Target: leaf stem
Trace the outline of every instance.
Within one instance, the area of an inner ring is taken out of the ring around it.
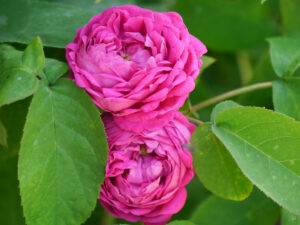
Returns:
[[[203,122],[195,118],[188,116],[185,117],[189,120],[189,121],[198,125],[202,125],[203,123]]]
[[[210,105],[214,104],[221,101],[235,96],[249,92],[256,90],[272,87],[272,82],[265,82],[263,83],[259,83],[236,89],[225,93],[215,97],[209,99],[199,103],[191,107],[190,112],[191,113],[195,112]]]

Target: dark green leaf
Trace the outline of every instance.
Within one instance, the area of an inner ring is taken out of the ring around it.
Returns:
[[[39,81],[35,76],[25,69],[20,67],[18,68],[14,68],[6,70],[2,73],[0,73],[0,106],[12,103],[13,102],[23,99],[33,94],[37,90],[39,85]]]
[[[292,32],[296,31],[299,32],[300,22],[300,13],[299,15],[300,9],[300,1],[298,0],[280,0],[280,7],[282,18],[283,24],[287,31]]]
[[[22,135],[29,104],[30,102],[30,98],[29,98],[22,100],[9,105],[6,105],[0,108],[0,119],[5,127],[7,132],[7,143],[8,147],[6,148],[0,145],[0,152],[4,151],[5,154],[1,155],[6,158],[17,155],[18,151],[19,151],[20,143]]]
[[[178,12],[183,16],[184,21],[192,34],[196,35],[210,49],[226,51],[234,51],[238,49],[243,49],[257,46],[263,44],[266,37],[273,36],[277,33],[277,29],[272,22],[268,19],[269,15],[269,11],[268,4],[261,5],[259,1],[247,0],[232,0],[228,1],[220,0],[176,0],[176,3],[173,9]]]
[[[95,225],[110,224],[114,224],[115,220],[115,218],[101,206],[99,201],[98,201],[94,210],[92,214],[84,224],[85,225]]]
[[[203,63],[200,71],[200,74],[204,72],[203,71],[217,61],[216,60],[216,59],[212,57],[204,55],[201,57]]]
[[[17,158],[15,155],[13,158],[6,160],[0,160],[0,200],[1,198],[0,205],[0,224],[7,225],[26,225],[23,217],[19,192],[17,176]],[[2,154],[0,150],[0,155]]]
[[[201,58],[203,63],[200,70],[200,75],[196,78],[195,82],[196,86],[197,89],[197,86],[200,80],[201,76],[202,73],[209,67],[214,63],[216,62],[216,59],[212,57],[204,55]]]
[[[46,63],[45,65],[44,72],[47,77],[48,80],[51,84],[56,83],[54,82],[68,71],[68,66],[66,63],[53,59],[46,59]]]
[[[239,104],[231,100],[226,100],[228,101],[224,101],[215,106],[211,114],[211,122],[214,123],[215,123],[216,118],[218,114],[225,110],[236,107],[240,106]]]
[[[132,4],[134,4],[134,0],[83,0],[85,1],[79,0],[47,0],[45,1],[52,2],[67,4],[75,6],[82,8],[86,8],[86,9],[94,11],[99,14],[100,13],[106,9],[110,7],[121,5]]]
[[[300,168],[299,164],[300,154],[300,123],[291,118],[279,113],[261,108],[249,107],[236,107],[222,112],[217,116],[216,125],[213,125],[213,131],[216,135],[224,144],[231,154],[245,175],[259,188],[279,204],[293,213],[300,214],[300,210],[299,206],[300,198],[299,185],[300,187]]]
[[[273,82],[273,97],[274,107],[277,112],[280,112],[285,114],[296,119],[296,120],[300,121],[300,78],[288,78],[284,80],[280,80]]]
[[[84,91],[76,86],[71,80],[65,79],[60,79],[57,83],[50,88],[47,86],[42,86],[34,96],[28,114],[23,136],[19,161],[19,175],[22,203],[27,224],[32,225],[55,225],[62,224],[75,225],[83,223],[90,215],[95,206],[97,200],[99,196],[100,186],[104,178],[104,171],[108,151],[104,129],[101,121],[99,112],[90,98]]]
[[[273,201],[269,199],[256,189],[255,188],[249,198],[242,202],[238,202],[222,199],[215,196],[210,197],[202,204],[198,207],[193,216],[190,220],[197,224],[202,225],[274,225],[276,221],[279,217],[280,209]]]
[[[21,0],[16,0],[12,1],[8,0],[0,0],[0,16],[4,22],[0,24],[0,42],[12,42],[29,43],[35,36],[40,36],[43,41],[44,46],[50,46],[54,47],[65,48],[66,44],[70,43],[76,35],[76,30],[86,24],[95,13],[95,12],[90,11],[74,7],[67,5],[52,3]]]
[[[290,37],[275,37],[277,38],[273,38],[269,39],[270,45],[271,59],[273,67],[275,71],[279,77],[285,77],[293,75],[293,74],[300,65],[300,38]]]
[[[270,54],[269,51],[265,51],[260,57],[254,67],[253,71],[253,75],[249,85],[252,84],[269,81],[272,81],[278,78],[273,69],[270,58]],[[253,92],[249,92],[238,97],[237,100],[239,102],[243,105],[260,106],[260,107],[273,108],[272,97],[272,93],[271,89],[260,89],[262,90],[257,90]]]
[[[205,187],[216,195],[231,200],[243,200],[249,196],[252,190],[252,184],[243,174],[230,154],[223,145],[212,132],[209,123],[205,123],[196,129],[193,134],[191,142],[193,147],[198,151],[193,152],[194,166],[197,175]]]
[[[17,176],[17,156],[20,144],[20,142],[24,125],[30,98],[20,101],[14,103],[0,108],[0,118],[7,129],[8,138],[7,140],[8,148],[0,147],[0,215],[0,224],[6,225],[25,225],[25,219],[24,221],[22,210],[19,192]]]
[[[37,37],[33,39],[26,48],[23,54],[22,60],[23,64],[23,66],[30,70],[33,74],[38,75],[41,73],[44,67],[45,63],[45,58],[44,54],[43,47],[41,40],[39,37]]]
[[[284,209],[282,209],[282,212],[281,225],[300,225],[300,216],[295,215]]]
[[[5,146],[3,147],[7,147],[7,132],[5,127],[1,121],[0,119],[0,145]]]
[[[173,216],[172,219],[177,220],[183,220],[190,217],[193,213],[197,206],[211,195],[203,186],[197,177],[194,177],[192,180],[186,187],[188,193],[186,202],[182,210],[178,213]]]

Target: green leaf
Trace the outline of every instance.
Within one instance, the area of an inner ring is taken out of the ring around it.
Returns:
[[[0,44],[0,62],[1,66],[6,60],[13,58],[20,57],[22,54],[22,52],[17,50],[12,46],[7,44]],[[21,65],[21,60],[20,63]],[[2,71],[2,68],[1,69]]]
[[[2,73],[0,73],[0,106],[2,106],[25,98],[35,93],[38,88],[39,84],[39,80],[32,74],[28,71],[23,68],[19,67],[20,68],[13,68],[6,70]]]
[[[68,66],[66,63],[53,59],[49,59],[51,58],[47,59],[46,58],[46,63],[45,65],[44,72],[50,84],[56,83],[54,82],[68,71]]]
[[[23,66],[29,69],[33,74],[38,75],[41,73],[45,65],[45,58],[42,43],[40,38],[39,37],[35,37],[26,48],[23,54],[22,63],[23,61]]]
[[[300,78],[288,78],[284,80],[273,81],[273,97],[274,107],[277,112],[280,112],[296,119],[296,120],[300,121],[300,100],[299,102],[300,96]]]
[[[194,177],[190,183],[186,186],[187,192],[187,197],[186,202],[184,206],[180,212],[176,214],[172,217],[172,219],[177,220],[183,220],[190,217],[193,213],[197,206],[211,195],[209,191],[202,186],[204,185],[202,185],[197,177]]]
[[[204,55],[201,57],[203,63],[201,67],[200,74],[204,72],[203,71],[217,61],[216,60],[216,59],[212,57]]]
[[[20,144],[23,129],[25,122],[26,115],[29,103],[30,103],[30,98],[27,99],[13,103],[14,104],[7,105],[0,108],[0,118],[3,122],[3,124],[6,128],[8,136],[7,139],[7,147],[0,146],[0,214],[0,224],[15,225],[25,225],[25,221],[23,216],[20,197],[19,192],[19,186],[17,178],[17,156]]]
[[[2,152],[5,154],[1,155],[5,158],[6,158],[17,155],[19,150],[22,135],[29,104],[31,99],[29,98],[19,101],[9,105],[6,105],[0,108],[0,119],[5,127],[7,132],[7,147],[1,146],[0,144],[0,152]]]
[[[52,2],[61,3],[76,6],[80,8],[83,8],[94,11],[97,13],[100,13],[106,9],[110,7],[129,4],[133,4],[136,2],[133,0],[84,0],[86,1],[78,0],[47,0],[45,1]]]
[[[201,40],[209,49],[225,51],[235,51],[239,49],[245,49],[261,45],[263,45],[266,37],[273,36],[278,33],[278,28],[271,22],[269,6],[268,4],[261,6],[260,1],[246,0],[232,0],[228,1],[220,0],[188,0],[184,1],[180,0],[176,0],[175,6],[171,9],[178,12],[182,15],[184,21],[190,32]]]
[[[67,5],[52,3],[21,0],[16,0],[12,1],[8,0],[0,0],[0,5],[1,5],[6,7],[0,7],[0,16],[3,21],[0,25],[0,42],[10,42],[29,43],[35,36],[40,36],[43,41],[44,46],[50,46],[54,47],[65,48],[66,44],[70,43],[76,35],[76,30],[87,23],[95,13],[95,12]]]
[[[253,75],[251,80],[249,84],[254,84],[262,82],[271,81],[278,79],[277,75],[275,73],[271,63],[269,50],[265,50],[262,54],[254,66],[253,71]],[[272,92],[269,88],[267,89],[263,89],[257,90],[253,92],[249,92],[245,94],[241,95],[237,98],[238,102],[242,105],[258,106],[260,107],[273,108],[272,97]]]
[[[299,164],[300,152],[300,123],[291,118],[279,113],[261,108],[249,107],[237,107],[222,112],[217,116],[216,125],[213,125],[213,131],[216,135],[224,144],[231,154],[243,172],[253,183],[281,206],[296,214],[300,214],[299,201],[300,203],[300,194],[299,190],[300,182],[300,168]]]
[[[103,208],[99,201],[97,201],[96,206],[93,212],[86,222],[85,221],[84,225],[94,225],[111,224],[116,224],[114,223],[116,219],[115,217],[114,217],[108,212]]]
[[[0,75],[6,71],[7,70],[14,68],[18,68],[22,67],[22,56],[23,52],[17,50],[13,47],[9,45],[5,44],[1,44],[0,47]]]
[[[211,122],[214,123],[215,123],[216,118],[219,113],[227,109],[228,109],[240,106],[239,104],[231,100],[226,100],[228,101],[224,101],[216,105],[213,110],[211,114]]]
[[[180,220],[177,220],[173,221],[167,224],[168,225],[196,225],[194,223],[190,221]]]
[[[239,202],[232,201],[223,199],[213,196],[209,198],[197,208],[194,214],[191,219],[195,224],[204,225],[274,225],[279,217],[279,208],[273,201],[269,199],[256,189],[254,189],[251,195],[245,201]]]
[[[299,0],[280,0],[280,7],[283,24],[285,28],[288,32],[295,32],[293,31],[299,32],[300,22],[300,13],[299,15],[300,8],[300,4]]]
[[[300,38],[290,37],[278,37],[269,39],[270,47],[271,58],[272,64],[275,71],[279,77],[285,77],[293,75],[293,74],[300,65]]]
[[[300,216],[295,215],[284,209],[282,209],[281,225],[300,225]]]
[[[104,178],[104,172],[108,150],[104,128],[101,121],[99,112],[90,98],[84,91],[76,86],[71,80],[65,79],[60,79],[56,84],[50,87],[43,85],[34,96],[28,114],[23,136],[19,161],[19,177],[22,203],[24,210],[24,214],[28,225],[57,225],[62,224],[75,225],[83,223],[90,215],[96,204],[100,190],[100,186]]]
[[[197,175],[206,188],[216,195],[227,199],[240,201],[243,200],[249,196],[252,190],[252,184],[243,174],[230,154],[222,144],[211,131],[210,123],[205,123],[195,130],[192,136],[191,144],[197,151],[193,153],[194,163],[194,167]]]
[[[200,75],[196,78],[195,82],[196,86],[196,90],[198,86],[197,85],[199,84],[202,73],[209,67],[214,63],[216,62],[216,59],[212,57],[204,55],[201,58],[203,63],[200,70]]]
[[[25,225],[25,221],[23,217],[19,192],[17,176],[17,157],[15,156],[7,160],[0,160],[0,197],[1,201],[0,202],[0,224],[7,225]],[[1,156],[1,150],[0,153]]]
[[[0,106],[8,104],[25,98],[33,94],[37,90],[39,83],[38,79],[29,71],[22,67],[22,52],[14,49],[13,47],[6,44],[2,44],[4,45],[0,45],[0,69],[1,67],[0,74]]]
[[[0,145],[5,146],[3,147],[7,147],[7,132],[5,127],[1,121],[0,119]]]

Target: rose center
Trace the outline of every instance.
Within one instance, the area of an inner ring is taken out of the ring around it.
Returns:
[[[128,61],[132,60],[131,59],[131,56],[127,54],[123,53],[121,53],[121,57]]]

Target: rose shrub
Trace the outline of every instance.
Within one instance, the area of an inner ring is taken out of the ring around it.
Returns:
[[[117,123],[124,129],[139,131],[146,129],[155,129],[161,127],[173,118],[174,114],[184,103],[189,94],[194,88],[194,81],[199,73],[202,62],[200,58],[207,51],[205,46],[196,38],[190,35],[179,14],[174,12],[162,13],[155,12],[135,6],[129,5],[109,8],[99,15],[94,16],[87,25],[77,30],[77,35],[72,43],[68,44],[66,50],[66,57],[71,69],[71,78],[75,80],[76,84],[86,90],[98,107],[113,114]]]
[[[116,125],[112,115],[106,113],[103,117],[103,120],[108,138],[109,149],[109,157],[106,168],[105,181],[101,188],[100,199],[102,206],[114,216],[119,218],[123,218],[129,221],[143,221],[146,225],[155,224],[164,224],[176,213],[182,208],[185,202],[187,194],[185,187],[194,176],[191,153],[182,145],[190,142],[191,135],[195,128],[181,113],[176,112],[173,120],[162,128],[155,131],[144,130],[140,133],[125,131]]]

